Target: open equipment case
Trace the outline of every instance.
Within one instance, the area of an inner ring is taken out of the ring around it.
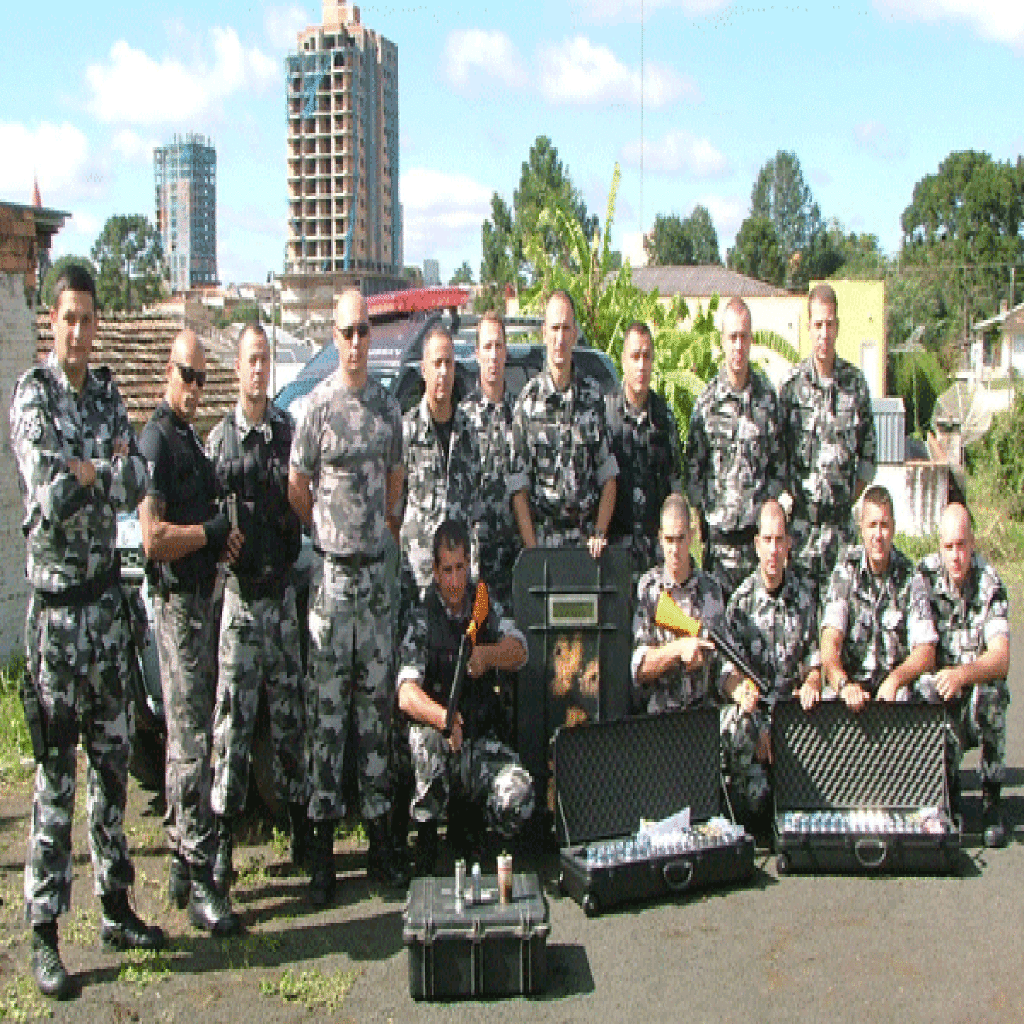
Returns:
[[[749,879],[754,869],[754,840],[734,825],[726,835],[708,832],[708,820],[720,814],[721,774],[718,709],[710,706],[683,711],[559,728],[553,741],[557,832],[561,848],[559,884],[591,917],[620,903],[666,897]],[[694,841],[671,850],[645,850],[629,844],[643,820],[660,820],[689,807]]]
[[[797,699],[777,703],[772,718],[772,734],[777,870],[780,875],[788,872],[929,874],[958,872],[961,854],[961,825],[950,812],[946,755],[947,714],[944,706],[922,703],[870,703],[855,713],[840,701],[826,701],[805,712]]]

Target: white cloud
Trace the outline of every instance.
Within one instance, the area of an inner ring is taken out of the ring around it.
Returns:
[[[497,82],[512,88],[520,87],[526,83],[527,75],[523,60],[516,46],[504,32],[479,29],[451,31],[446,42],[443,63],[445,75],[450,84],[461,90],[475,89]]]
[[[492,190],[465,175],[445,173],[425,168],[413,168],[402,174],[400,184],[403,214],[405,262],[411,264],[447,250],[468,251],[478,246],[482,222],[489,216]]]
[[[284,52],[294,51],[297,45],[297,34],[310,25],[313,21],[304,7],[296,5],[288,7],[268,7],[264,14],[264,32],[270,46],[277,51]]]
[[[153,149],[161,144],[157,140],[151,139],[144,139],[137,133],[130,129],[121,129],[115,133],[111,141],[112,150],[127,161],[133,163],[153,163]]]
[[[33,129],[20,123],[0,123],[0,151],[5,155],[0,164],[0,194],[25,203],[31,202],[33,179],[37,177],[44,205],[58,208],[72,198],[95,192],[102,176],[90,156],[88,139],[80,129],[68,123],[57,125],[43,122]]]
[[[902,158],[905,154],[904,149],[890,137],[888,130],[881,122],[871,120],[854,126],[854,139],[857,147],[872,155],[886,160]]]
[[[709,140],[698,137],[683,129],[672,129],[659,140],[644,140],[642,147],[639,139],[627,144],[622,151],[622,158],[625,163],[639,167],[642,152],[645,171],[669,174],[680,174],[695,178],[712,178],[726,176],[731,170],[728,159]]]
[[[643,76],[638,68],[623,65],[608,47],[594,45],[586,37],[577,36],[560,44],[544,44],[538,48],[537,61],[541,92],[549,102],[576,104],[620,103],[639,104],[642,87],[645,104],[654,107],[662,106],[679,99],[698,101],[701,95],[693,80],[655,62],[645,63]]]
[[[1024,51],[1024,6],[1016,0],[874,0],[875,9],[909,21],[922,21],[929,23],[948,21],[968,24],[982,38],[1010,45],[1020,51]]]
[[[89,65],[85,71],[89,94],[87,109],[102,122],[152,125],[182,122],[213,113],[221,101],[233,94],[243,92],[259,93],[269,88],[280,87],[281,74],[276,62],[256,48],[246,49],[233,28],[214,28],[210,30],[212,61],[199,56],[188,66],[173,58],[165,58],[159,62],[122,40],[113,43],[107,63]]]
[[[690,17],[705,16],[731,7],[731,0],[583,0],[582,6],[589,16],[595,20],[605,22],[640,21],[642,13],[645,21],[660,9],[675,9]]]

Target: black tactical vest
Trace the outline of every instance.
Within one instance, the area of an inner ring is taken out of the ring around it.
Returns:
[[[240,556],[230,568],[238,577],[258,582],[277,580],[284,576],[298,558],[301,542],[301,523],[288,501],[288,468],[292,436],[290,422],[282,415],[269,415],[269,407],[265,423],[270,424],[272,437],[269,443],[262,432],[250,432],[244,453],[241,446],[235,412],[227,413],[223,423],[223,445],[216,469],[221,495],[233,494],[237,497],[238,525],[245,538]]]
[[[651,389],[648,393],[648,414],[651,425],[649,437],[649,461],[646,484],[648,495],[643,518],[643,532],[649,536],[658,536],[661,506],[671,491],[671,480],[680,468],[672,466],[671,425],[665,398]],[[626,454],[624,443],[624,395],[621,389],[607,396],[606,410],[612,450],[618,464],[615,507],[609,528],[609,538],[614,539],[633,536],[634,518],[635,458]]]

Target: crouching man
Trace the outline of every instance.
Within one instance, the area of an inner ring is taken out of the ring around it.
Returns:
[[[450,735],[444,735],[449,699],[461,642],[472,618],[476,588],[469,585],[470,537],[461,521],[447,520],[438,527],[433,539],[433,579],[420,606],[412,611],[402,647],[402,666],[397,679],[397,705],[409,723],[408,736],[414,780],[410,814],[417,825],[416,874],[432,874],[437,853],[437,822],[446,809],[453,784],[461,789],[462,798],[482,810],[486,826],[508,840],[514,836],[533,813],[534,797],[532,779],[513,752],[493,735],[501,719],[496,670],[517,671],[528,661],[525,637],[507,620],[500,620],[492,607],[477,632]]]

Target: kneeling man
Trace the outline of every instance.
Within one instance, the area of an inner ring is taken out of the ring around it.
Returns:
[[[470,537],[462,521],[447,520],[438,527],[433,539],[433,577],[421,605],[412,611],[402,650],[402,666],[397,679],[397,705],[409,722],[409,741],[414,777],[411,817],[418,824],[416,873],[432,873],[437,850],[437,822],[446,809],[452,781],[461,786],[463,798],[482,808],[486,825],[504,838],[513,838],[533,812],[534,798],[532,780],[512,750],[494,737],[503,715],[496,690],[497,670],[518,671],[528,659],[525,637],[509,620],[500,619],[493,607],[477,633],[450,737],[443,734],[461,640],[467,633],[474,605],[475,587],[469,586]]]

